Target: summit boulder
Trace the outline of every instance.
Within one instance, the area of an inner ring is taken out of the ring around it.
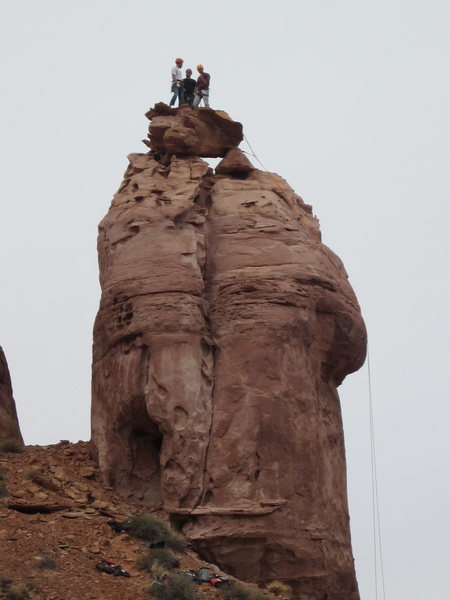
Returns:
[[[182,105],[177,108],[171,108],[163,103],[158,103],[145,114],[151,121],[149,128],[149,135],[150,141],[145,143],[155,152],[179,155],[195,155],[201,157],[223,157],[230,149],[239,145],[243,138],[243,132],[241,124],[232,120],[225,111],[218,111],[208,108],[193,108],[188,105]]]

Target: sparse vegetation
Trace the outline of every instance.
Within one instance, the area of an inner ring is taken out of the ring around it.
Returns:
[[[0,467],[0,498],[6,497],[7,493],[7,485],[5,480],[5,476],[7,472],[7,468]],[[0,580],[0,585],[3,580],[4,579]]]
[[[42,570],[45,569],[55,569],[59,566],[58,565],[57,561],[52,557],[48,555],[44,554],[40,555],[37,561],[36,566],[37,568]]]
[[[172,569],[179,566],[179,561],[170,549],[166,548],[153,548],[146,554],[140,557],[137,562],[137,568],[140,570],[144,570],[151,572],[154,565],[156,564],[160,565],[164,569]]]
[[[29,600],[30,598],[29,591],[26,585],[20,584],[15,584],[6,586],[5,595],[8,600]]]
[[[34,467],[31,467],[25,471],[25,477],[30,480],[32,480],[43,473],[43,469],[38,467],[32,466]]]
[[[286,600],[292,597],[292,590],[290,586],[280,581],[276,580],[267,584],[266,588],[270,592],[276,596],[280,598],[280,600]]]
[[[12,582],[13,581],[4,577],[1,577],[0,580],[0,591],[2,592],[6,592],[9,586]]]
[[[197,597],[195,584],[192,581],[190,577],[180,574],[174,574],[170,576],[170,581],[160,582],[157,581],[152,584],[149,591],[150,595],[159,600],[193,600]]]
[[[228,585],[219,588],[224,600],[269,600],[269,597],[264,592],[257,590],[251,588],[241,584],[236,581],[230,581]]]
[[[187,545],[185,538],[181,535],[171,530],[170,526],[164,521],[154,515],[144,513],[133,517],[124,523],[123,528],[131,536],[148,542],[149,544],[166,546],[176,552],[184,552]]]
[[[13,439],[6,439],[0,441],[0,452],[9,453],[19,453],[23,451],[23,447],[20,443]]]
[[[0,498],[4,498],[7,494],[8,492],[6,482],[6,474],[9,470],[4,468],[6,467],[0,467]],[[2,584],[3,579],[0,579],[0,587]],[[2,589],[1,586],[0,589]]]

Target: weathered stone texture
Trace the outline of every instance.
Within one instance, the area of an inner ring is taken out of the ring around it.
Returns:
[[[214,175],[202,159],[192,156],[168,158],[163,165],[151,154],[133,154],[124,180],[99,228],[98,244],[102,298],[94,330],[92,434],[101,470],[109,484],[149,504],[161,504],[205,558],[243,578],[255,581],[286,580],[300,593],[319,599],[352,600],[359,598],[354,571],[348,521],[344,441],[337,385],[365,361],[366,334],[359,307],[340,259],[321,242],[318,223],[311,211],[280,176],[255,170]]]
[[[209,108],[198,108],[194,109],[188,105],[183,105],[178,108],[171,108],[163,103],[158,103],[146,115],[151,121],[149,128],[149,142],[144,141],[153,151],[178,155],[193,155],[201,157],[222,157],[230,150],[239,145],[243,138],[242,124],[234,121],[223,111],[216,111]]]
[[[8,440],[16,442],[22,445],[23,441],[19,426],[16,409],[8,366],[5,355],[0,346],[0,440]]]

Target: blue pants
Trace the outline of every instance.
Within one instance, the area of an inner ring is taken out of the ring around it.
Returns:
[[[170,106],[174,105],[177,99],[178,99],[178,105],[181,105],[184,101],[184,96],[182,82],[178,87],[176,83],[172,83],[171,90],[173,94],[173,95],[170,101]]]

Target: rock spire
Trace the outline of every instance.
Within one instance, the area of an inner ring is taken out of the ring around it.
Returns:
[[[5,441],[14,442],[23,445],[23,441],[19,426],[14,398],[9,370],[5,355],[2,348],[0,346],[0,441],[5,442]]]
[[[358,369],[365,359],[366,333],[359,306],[340,259],[322,243],[318,223],[311,210],[280,176],[255,169],[237,147],[242,137],[242,126],[212,109],[170,108],[158,104],[151,112],[149,154],[132,154],[123,181],[99,227],[98,247],[102,296],[94,330],[92,436],[102,473],[107,483],[147,504],[161,505],[202,556],[244,579],[261,582],[280,579],[292,585],[297,594],[317,599],[354,600],[359,599],[352,556],[346,489],[346,471],[342,421],[337,388],[346,375]],[[225,156],[214,172],[200,156]]]

